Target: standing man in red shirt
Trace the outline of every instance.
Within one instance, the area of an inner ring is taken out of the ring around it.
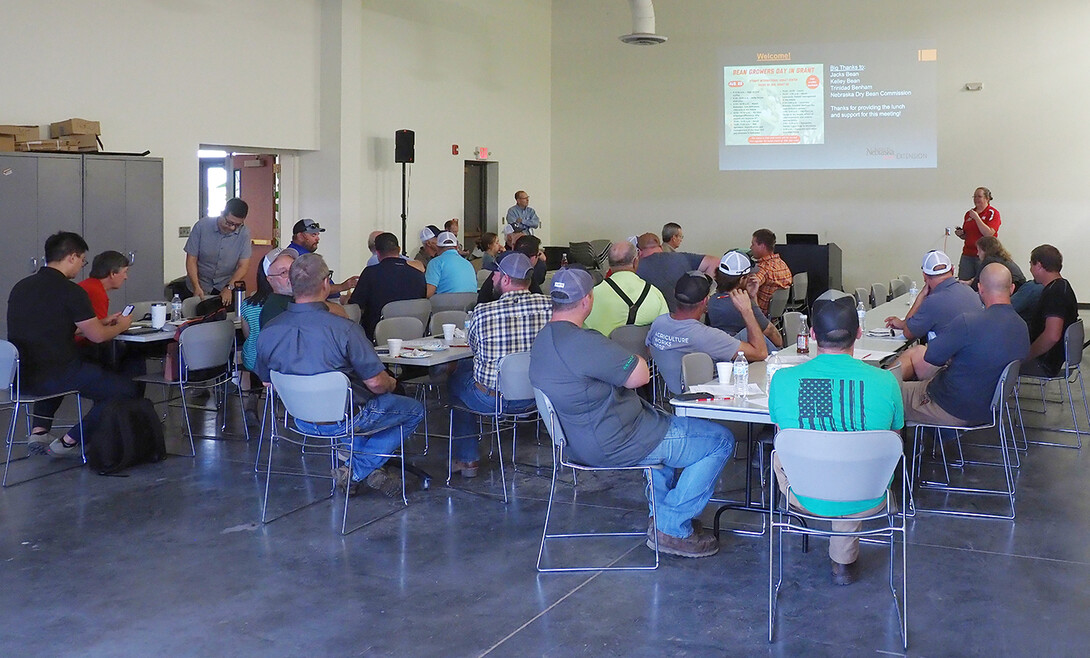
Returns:
[[[965,213],[962,226],[955,229],[956,235],[964,240],[964,245],[958,268],[958,279],[966,281],[972,281],[978,276],[981,265],[977,254],[976,245],[978,240],[984,236],[997,236],[1001,222],[1000,213],[989,204],[993,197],[989,189],[985,187],[977,187],[973,194],[974,207]]]

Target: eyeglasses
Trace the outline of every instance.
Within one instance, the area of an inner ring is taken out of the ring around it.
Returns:
[[[224,221],[226,225],[230,227],[232,230],[236,230],[243,226],[245,222],[234,222],[224,216]]]

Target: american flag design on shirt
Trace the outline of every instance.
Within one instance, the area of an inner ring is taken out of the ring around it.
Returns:
[[[857,380],[818,378],[802,378],[799,384],[798,400],[799,410],[799,428],[810,429],[829,431],[859,431],[865,428],[864,382]]]

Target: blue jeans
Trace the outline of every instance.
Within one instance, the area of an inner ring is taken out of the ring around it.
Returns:
[[[402,430],[406,437],[412,434],[423,420],[424,408],[418,401],[407,397],[393,394],[384,394],[373,397],[358,411],[353,419],[353,426],[356,433],[353,447],[352,480],[361,481],[385,463],[389,457],[378,456],[373,453],[391,454],[401,446]],[[345,422],[319,425],[297,419],[294,424],[304,433],[325,436],[333,436],[347,432]],[[370,436],[359,436],[365,432]]]
[[[80,362],[61,374],[38,383],[33,389],[33,393],[43,395],[78,389],[83,399],[82,404],[86,410],[87,399],[93,400],[96,404],[83,416],[83,435],[89,438],[93,436],[98,424],[106,401],[115,398],[134,398],[138,397],[136,384],[126,377],[115,373],[108,372],[97,364],[86,362]],[[35,403],[32,412],[35,418],[31,424],[51,430],[54,416],[62,402],[62,398],[54,398]],[[77,424],[68,431],[68,435],[77,441],[81,441],[80,428]]]
[[[468,408],[485,413],[494,413],[497,403],[496,396],[487,394],[475,385],[472,360],[466,359],[461,361],[448,380],[449,391],[455,402]],[[471,462],[479,460],[478,442],[479,432],[478,419],[471,413],[455,408],[453,412],[452,427],[452,459],[456,461]],[[502,409],[503,413],[518,413],[534,408],[535,402],[532,398],[525,400],[505,400]]]
[[[658,530],[674,537],[685,538],[692,534],[691,520],[700,514],[707,504],[726,461],[733,455],[735,442],[732,433],[725,427],[705,419],[674,417],[664,439],[639,465],[661,465],[662,468],[652,469],[651,485],[654,489],[657,511],[652,509]]]

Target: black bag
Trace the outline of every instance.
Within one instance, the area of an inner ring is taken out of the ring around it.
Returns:
[[[117,398],[104,403],[99,426],[86,447],[88,464],[101,475],[110,475],[136,464],[161,461],[166,455],[163,426],[152,402],[146,399]]]

